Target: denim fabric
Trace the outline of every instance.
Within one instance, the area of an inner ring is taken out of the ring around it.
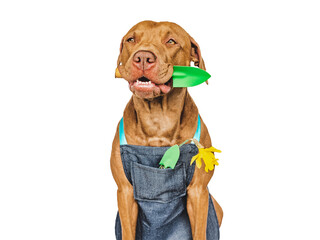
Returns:
[[[175,169],[159,169],[159,163],[164,153],[170,147],[152,147],[129,145],[120,145],[121,156],[125,173],[134,190],[134,197],[138,204],[139,211],[136,232],[136,240],[192,240],[192,234],[189,219],[186,208],[186,190],[193,177],[195,164],[190,166],[190,159],[199,152],[197,148],[194,144],[185,144],[180,149],[180,157]],[[207,240],[219,240],[219,228],[217,218],[211,198],[209,198],[209,207],[207,227]],[[117,213],[116,224],[116,239],[121,240],[121,225],[119,215]]]

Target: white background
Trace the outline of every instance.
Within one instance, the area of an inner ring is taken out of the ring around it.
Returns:
[[[319,240],[320,197],[319,192],[319,156],[320,132],[319,101],[320,59],[319,8],[318,1],[307,0],[301,1],[272,0],[174,1],[23,1],[10,0],[0,3],[0,191],[0,240],[22,239],[45,240],[58,239],[69,240],[114,239],[114,220],[117,209],[116,200],[116,188],[109,166],[109,157],[116,126],[131,95],[124,79],[113,79],[121,37],[138,21],[148,19],[157,21],[166,20],[176,22],[186,29],[200,45],[207,69],[212,76],[209,86],[203,85],[189,89],[210,132],[214,146],[223,151],[218,155],[220,163],[209,186],[211,192],[222,206],[225,214],[221,231],[221,240],[294,239]]]

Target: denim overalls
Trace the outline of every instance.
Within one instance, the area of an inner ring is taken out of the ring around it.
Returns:
[[[190,159],[199,152],[195,144],[186,144],[180,147],[180,157],[174,169],[159,169],[159,163],[166,150],[170,147],[152,147],[146,146],[128,145],[124,133],[123,119],[121,119],[119,127],[120,147],[121,156],[125,174],[130,183],[133,185],[134,193],[134,197],[138,204],[138,217],[136,231],[136,240],[192,240],[191,228],[186,207],[186,190],[192,179],[195,167],[195,163],[190,166]],[[209,196],[209,205],[206,236],[208,240],[219,240],[219,227],[214,207],[211,199]],[[117,240],[122,240],[122,236],[120,219],[118,212],[116,220],[115,232]],[[201,129],[200,118],[198,115],[198,126],[194,138],[200,141],[200,135]]]

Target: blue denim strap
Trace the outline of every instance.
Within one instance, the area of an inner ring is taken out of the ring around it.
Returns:
[[[123,117],[120,121],[119,128],[119,133],[120,145],[124,145],[128,143],[127,142],[125,135],[124,128]],[[193,138],[200,142],[201,128],[201,123],[200,116],[198,113],[198,118],[197,129],[195,133]]]

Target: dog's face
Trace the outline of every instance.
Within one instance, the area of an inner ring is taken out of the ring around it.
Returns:
[[[194,61],[195,65],[205,69],[198,44],[193,40],[186,31],[175,23],[167,22],[161,22],[145,21],[137,24],[123,37],[120,48],[120,54],[118,60],[118,68],[123,78],[128,81],[130,90],[137,96],[141,98],[150,99],[169,93],[172,89],[172,77],[174,65],[185,66],[190,66],[190,62]]]

